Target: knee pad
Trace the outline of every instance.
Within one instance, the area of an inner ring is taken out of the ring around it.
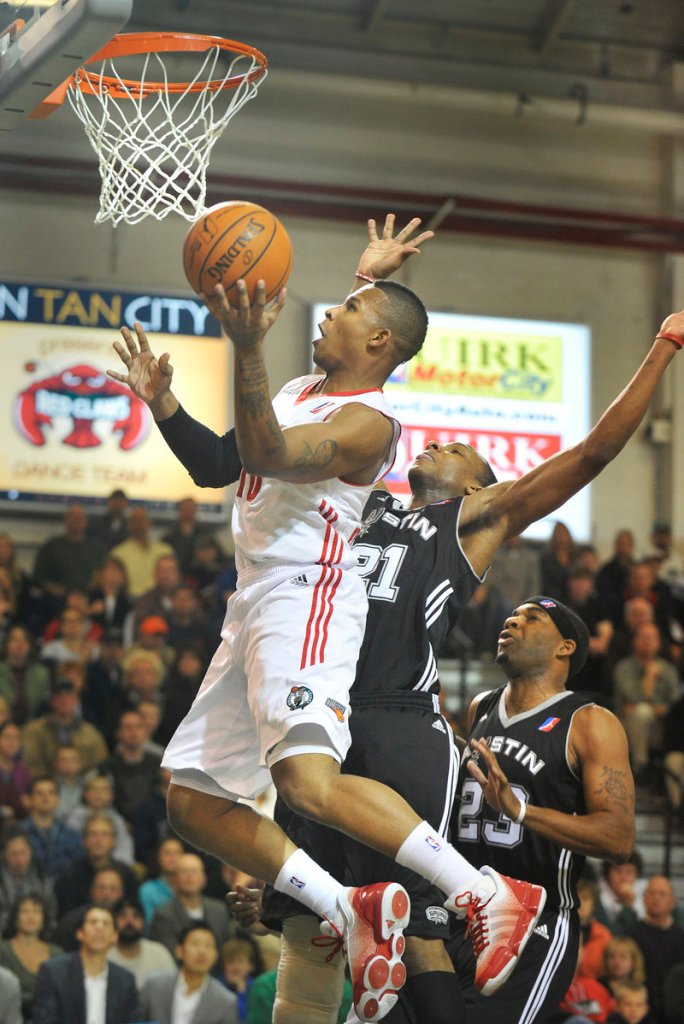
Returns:
[[[320,935],[320,922],[308,914],[283,920],[281,952],[278,968],[276,997],[273,1018],[274,1024],[301,1024],[305,1021],[309,1024],[336,1024],[343,991],[345,960],[341,951],[326,962],[332,947],[328,946],[319,947],[312,945],[311,939]]]

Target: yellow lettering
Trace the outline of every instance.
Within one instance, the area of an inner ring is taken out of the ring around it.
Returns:
[[[57,315],[56,320],[57,323],[64,323],[67,317],[75,317],[83,327],[89,325],[88,314],[84,307],[79,294],[75,291],[71,291],[67,295],[62,306]]]
[[[62,289],[54,289],[40,288],[35,291],[36,298],[43,299],[43,319],[48,322],[54,319],[54,301],[65,293]]]
[[[113,296],[112,302],[111,306],[107,305],[103,298],[99,293],[93,292],[90,299],[90,323],[96,326],[100,317],[108,322],[110,326],[117,327],[121,325],[122,321],[121,306],[122,300],[120,295]]]

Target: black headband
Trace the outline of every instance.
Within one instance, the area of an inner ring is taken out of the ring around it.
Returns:
[[[553,598],[541,594],[524,600],[521,604],[535,604],[543,609],[549,616],[556,626],[563,639],[572,639],[575,643],[575,650],[570,657],[568,679],[584,666],[588,655],[590,634],[588,628],[578,615],[567,606]]]

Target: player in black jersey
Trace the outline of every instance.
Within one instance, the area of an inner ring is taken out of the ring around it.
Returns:
[[[370,610],[352,695],[352,747],[344,769],[380,777],[399,790],[437,827],[441,824],[433,804],[452,785],[445,772],[436,777],[430,757],[436,730],[434,724],[422,732],[410,701],[438,687],[434,653],[440,629],[456,618],[477,578],[483,575],[500,543],[560,506],[601,471],[616,456],[641,421],[660,378],[684,339],[684,313],[667,318],[648,356],[631,381],[582,443],[557,455],[514,483],[493,483],[487,464],[469,445],[430,443],[408,473],[413,496],[409,510],[403,510],[389,497],[370,496],[365,530],[358,542],[362,573],[367,577]],[[609,754],[604,781],[597,782],[585,831],[591,835],[591,852],[603,858],[622,859],[633,845],[633,803],[630,794],[631,780],[624,741],[615,752],[600,739],[597,747]],[[418,950],[412,959],[412,928],[416,925],[415,914],[407,931],[407,964],[413,976],[418,1021],[458,1020],[457,1007],[441,1002],[431,981],[445,974],[438,947],[418,931]],[[510,1024],[517,1019],[508,994],[531,988],[528,974],[522,982],[513,975],[496,996],[478,997],[475,1011],[468,1005],[468,1022],[498,1013],[494,1024]],[[526,829],[495,813],[484,834],[497,840],[507,857],[505,873],[536,879],[535,862],[525,870],[512,854]],[[396,867],[336,837],[335,851],[345,848],[352,877],[371,878],[378,863],[382,877],[396,878]],[[571,935],[566,935],[563,955],[540,973],[541,998],[531,1004],[529,1021],[541,1022],[556,967],[575,966]],[[491,863],[467,839],[477,823],[466,814],[476,797],[476,781],[469,779],[461,814],[466,839],[460,847],[468,859],[477,854],[479,864]],[[302,998],[306,989],[305,947],[299,948],[299,962],[289,962],[282,978],[287,994]],[[534,745],[510,747],[519,755],[523,771],[535,777]],[[543,876],[554,895],[549,917],[558,917],[560,873],[547,870]],[[565,851],[563,869],[564,899],[572,886],[571,856]],[[616,722],[599,709],[581,713],[589,722]],[[538,728],[555,743],[553,717],[547,714]],[[555,781],[570,792],[562,806],[572,808],[573,790],[566,773]],[[475,919],[475,940],[485,939],[487,922],[481,915]],[[564,678],[575,641],[569,640],[559,666]],[[432,783],[433,818],[419,786]],[[403,875],[417,907],[422,907],[415,885]],[[569,694],[563,707],[579,707],[582,699]],[[409,536],[418,550],[414,558],[405,553]],[[386,1019],[392,1022],[406,1019],[397,1007]],[[465,968],[467,982],[473,979],[472,953]],[[498,848],[490,843],[487,855],[492,857]],[[466,990],[469,1000],[475,990],[471,983]],[[563,970],[555,975],[562,988]],[[571,918],[571,899],[564,911]]]
[[[485,1001],[473,986],[473,956],[461,926],[457,925],[452,949],[467,1003],[466,1024],[541,1024],[553,1014],[569,986],[576,966],[579,930],[576,884],[586,855],[614,859],[628,856],[635,840],[634,790],[624,729],[611,712],[591,702],[591,696],[566,690],[566,680],[583,666],[590,638],[585,625],[570,609],[552,598],[537,595],[523,602],[505,621],[498,643],[496,660],[508,677],[505,687],[475,697],[468,712],[471,757],[465,756],[468,774],[462,784],[456,828],[458,844],[472,861],[543,883],[547,891],[547,904],[513,975],[498,993]]]

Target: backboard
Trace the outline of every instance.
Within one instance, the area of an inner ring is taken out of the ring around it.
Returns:
[[[17,128],[45,98],[116,34],[122,29],[131,16],[133,0],[5,0],[0,0],[0,132],[8,132]]]

